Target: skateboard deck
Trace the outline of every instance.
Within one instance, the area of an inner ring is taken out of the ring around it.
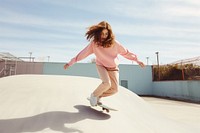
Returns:
[[[101,107],[104,112],[105,109],[108,114],[110,111],[119,111],[115,109],[107,106],[101,103],[96,105],[100,107]],[[90,98],[87,98],[88,101],[90,101]],[[95,107],[95,106],[94,105],[94,107]]]

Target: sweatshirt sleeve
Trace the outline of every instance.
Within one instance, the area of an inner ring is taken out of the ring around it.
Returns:
[[[80,52],[73,58],[72,58],[70,62],[68,62],[68,65],[71,66],[75,63],[81,60],[85,59],[85,58],[93,53],[92,42],[88,45]]]
[[[127,59],[138,62],[138,60],[137,55],[131,52],[129,52],[129,50],[124,47],[118,42],[118,53]]]

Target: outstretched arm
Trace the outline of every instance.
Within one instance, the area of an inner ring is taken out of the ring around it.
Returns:
[[[81,60],[82,60],[88,56],[93,53],[92,44],[91,42],[88,46],[87,46],[79,53],[73,58],[72,58],[70,62],[69,62],[64,65],[64,69],[66,69],[71,66],[75,63]]]
[[[121,55],[127,59],[137,62],[141,67],[145,67],[144,63],[138,59],[136,54],[129,52],[130,51],[122,46],[123,45],[117,44],[119,45],[118,50],[119,54]]]

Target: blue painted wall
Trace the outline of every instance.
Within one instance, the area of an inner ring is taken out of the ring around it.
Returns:
[[[139,67],[141,66],[135,65],[129,65],[121,64],[123,65],[119,65],[120,70],[119,75],[120,73],[120,81],[123,80],[127,80],[128,82],[128,86],[127,88],[132,91],[140,95],[152,95],[152,73],[151,66],[147,66],[144,68]]]
[[[118,66],[120,67],[119,76],[120,74],[119,80],[127,80],[128,82],[128,88],[138,94],[145,95],[151,95],[152,93],[152,78],[151,74],[152,74],[150,65],[144,68],[142,68],[137,65],[124,65],[122,64]],[[83,76],[90,77],[99,78],[96,68],[96,64],[92,63],[77,63],[72,66],[67,70],[65,70],[63,69],[64,63],[45,63],[44,66],[43,70],[43,74],[60,75],[64,75]]]
[[[96,70],[96,65],[93,63],[77,63],[70,67],[66,70],[65,71],[63,67],[65,63],[45,63],[44,66],[43,70],[43,74],[58,75],[63,75],[80,76],[91,77],[98,78],[98,74]]]
[[[120,78],[119,76],[120,83],[121,85],[121,81],[127,81],[127,88],[137,94],[142,95],[152,95],[156,96],[174,98],[182,100],[189,100],[197,102],[200,102],[200,81],[169,81],[153,82],[152,79],[152,71],[151,66],[146,66],[145,68],[141,68],[137,65],[133,65],[121,64],[120,66],[119,64],[120,72],[119,70]],[[64,63],[52,63],[46,62],[48,63],[44,63],[43,72],[43,74],[60,75],[64,75],[83,76],[90,77],[99,78],[96,69],[96,65],[93,63],[77,63],[75,64],[67,70],[63,70]]]
[[[153,85],[153,95],[157,96],[173,98],[183,100],[189,100],[197,102],[200,102],[200,81],[163,81],[161,82],[154,82]]]

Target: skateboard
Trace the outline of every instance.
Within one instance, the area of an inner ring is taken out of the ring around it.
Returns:
[[[110,111],[119,111],[117,110],[112,108],[105,105],[101,103],[98,103],[97,106],[101,107],[103,111],[105,110],[108,114]],[[87,98],[88,101],[90,101],[90,98]],[[94,105],[94,107],[95,107],[95,106]]]

